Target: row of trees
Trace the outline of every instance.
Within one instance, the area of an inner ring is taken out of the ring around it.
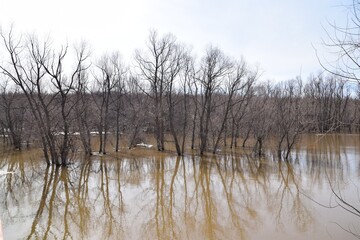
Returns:
[[[47,164],[66,165],[77,143],[81,145],[85,154],[90,155],[93,151],[91,141],[93,132],[97,132],[99,143],[98,153],[106,154],[110,135],[115,141],[115,151],[119,151],[121,144],[120,139],[126,141],[129,148],[142,141],[145,135],[151,133],[156,141],[156,146],[159,151],[165,151],[165,143],[170,142],[174,147],[178,155],[183,155],[187,149],[197,149],[201,155],[208,151],[215,153],[223,146],[233,148],[246,145],[249,138],[253,139],[255,152],[263,155],[264,142],[269,139],[275,140],[279,155],[287,158],[300,133],[308,132],[322,133],[340,131],[354,132],[359,130],[360,119],[357,106],[358,98],[356,92],[357,86],[349,85],[342,77],[322,74],[311,76],[305,83],[299,78],[280,83],[260,82],[258,71],[247,64],[244,59],[234,60],[227,56],[219,49],[212,46],[208,47],[201,60],[196,60],[189,49],[170,34],[160,36],[155,32],[151,32],[144,49],[136,51],[133,65],[129,66],[122,61],[119,53],[106,54],[97,60],[92,60],[86,45],[82,44],[73,49],[66,46],[56,48],[47,41],[39,41],[36,36],[18,37],[11,30],[7,33],[1,32],[3,51],[0,61],[1,77],[0,122],[3,133],[17,149],[21,149],[24,143],[37,143],[41,144]]]

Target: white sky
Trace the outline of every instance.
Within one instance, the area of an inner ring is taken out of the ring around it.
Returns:
[[[89,0],[0,0],[0,25],[6,29],[13,23],[17,33],[35,33],[41,36],[50,35],[53,41],[72,44],[84,40],[89,43],[95,56],[106,52],[119,51],[128,62],[136,49],[144,47],[150,29],[156,29],[161,34],[172,32],[178,40],[193,47],[194,52],[200,58],[208,44],[212,44],[219,47],[228,55],[239,59],[242,55],[249,63],[258,64],[263,72],[262,79],[267,79],[280,81],[290,79],[301,73],[305,78],[312,72],[316,72],[321,69],[318,63],[313,46],[317,48],[320,55],[325,55],[326,51],[321,45],[321,39],[326,37],[323,27],[328,28],[328,22],[346,23],[347,15],[345,6],[351,4],[352,0],[259,0],[255,1],[247,0],[129,0],[103,0],[99,1]]]

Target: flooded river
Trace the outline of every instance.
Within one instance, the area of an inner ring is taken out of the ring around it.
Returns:
[[[337,198],[335,194],[359,209],[360,205],[360,135],[337,135],[317,136],[313,135],[304,137],[293,152],[289,162],[279,161],[268,152],[266,158],[257,158],[243,152],[225,152],[205,157],[190,155],[178,157],[170,153],[159,153],[151,149],[134,149],[117,155],[103,156],[93,156],[89,159],[77,160],[67,168],[46,167],[45,161],[39,160],[42,154],[35,151],[13,152],[2,151],[0,162],[0,215],[4,239],[355,239],[351,232],[360,234],[360,218],[342,207],[348,207]]]

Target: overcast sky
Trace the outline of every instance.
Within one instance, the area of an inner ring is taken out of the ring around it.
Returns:
[[[55,41],[74,43],[85,39],[90,45],[95,56],[105,52],[120,51],[124,58],[129,61],[136,49],[144,47],[150,29],[156,29],[161,34],[172,32],[179,41],[192,46],[194,52],[200,58],[206,47],[210,44],[220,47],[225,53],[234,58],[244,57],[247,61],[253,64],[258,64],[263,72],[262,79],[279,81],[290,79],[301,73],[305,78],[312,72],[316,72],[321,69],[316,58],[314,47],[318,50],[320,55],[325,54],[325,50],[321,45],[322,38],[327,38],[323,27],[329,28],[328,22],[346,23],[347,15],[346,5],[352,4],[352,0],[272,0],[169,0],[104,0],[98,1],[86,0],[64,0],[60,1],[46,0],[0,0],[0,23],[4,29],[13,23],[17,32],[24,33],[35,33],[41,36],[50,34]]]

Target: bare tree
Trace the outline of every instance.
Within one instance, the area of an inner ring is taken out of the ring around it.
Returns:
[[[0,66],[3,74],[8,77],[21,89],[27,100],[41,138],[45,160],[46,160],[47,164],[59,164],[55,143],[55,138],[51,130],[50,105],[53,102],[54,96],[44,95],[44,91],[43,80],[46,73],[41,63],[36,60],[40,57],[46,57],[46,51],[47,47],[41,48],[37,42],[33,39],[27,41],[22,39],[20,36],[18,40],[14,35],[12,27],[7,34],[1,31],[1,35],[9,60],[9,64]]]
[[[85,154],[89,156],[92,155],[90,128],[91,124],[90,119],[94,119],[91,115],[90,107],[90,102],[91,98],[88,89],[88,74],[86,70],[90,67],[90,64],[82,64],[79,60],[83,58],[88,55],[86,46],[83,42],[77,49],[76,47],[76,53],[78,61],[77,62],[81,64],[78,66],[78,71],[76,71],[72,77],[75,79],[75,103],[76,101],[75,110],[75,116],[77,123],[77,128],[80,134],[80,138]]]
[[[127,79],[126,84],[125,99],[127,107],[125,109],[126,118],[125,121],[125,125],[127,129],[128,139],[128,145],[130,149],[137,144],[142,142],[144,138],[143,135],[147,130],[149,122],[149,114],[147,110],[150,104],[146,95],[142,93],[142,89],[140,86],[139,80],[134,76],[130,75]]]
[[[17,89],[11,90],[9,84],[9,80],[5,80],[1,85],[0,102],[0,124],[4,132],[4,141],[5,137],[10,139],[10,142],[16,150],[21,150],[22,146],[23,134],[27,106],[26,99],[21,95]]]
[[[76,106],[75,98],[71,96],[75,91],[75,85],[78,83],[77,78],[82,71],[84,71],[84,63],[88,57],[84,48],[77,52],[77,60],[75,69],[69,78],[64,71],[64,62],[69,48],[65,46],[58,51],[52,50],[47,51],[45,56],[41,55],[37,55],[37,60],[43,67],[50,78],[51,83],[54,87],[56,99],[60,104],[60,111],[61,121],[60,126],[62,139],[58,147],[62,166],[64,166],[68,164],[69,151],[72,149],[73,145],[72,133],[70,131],[73,121],[72,114]]]
[[[246,133],[243,142],[243,147],[245,147],[246,138],[250,135],[251,121],[244,121],[247,115],[249,115],[248,107],[254,94],[253,86],[257,77],[257,71],[251,73],[248,77],[248,83],[246,87],[242,88],[239,92],[236,97],[236,102],[231,109],[231,139],[230,148],[236,147],[238,146],[237,142],[240,135],[240,129],[243,127]]]
[[[198,83],[196,79],[196,73],[194,70],[192,76],[189,80],[189,89],[191,96],[190,96],[192,101],[193,109],[191,118],[192,120],[191,125],[192,123],[191,138],[191,149],[193,150],[195,146],[196,132],[197,120],[198,122],[199,108],[198,109],[199,102],[198,96],[199,88]]]
[[[333,32],[327,31],[328,40],[323,42],[324,46],[329,49],[329,52],[333,53],[334,59],[321,59],[319,56],[319,61],[323,68],[328,72],[334,75],[342,77],[360,83],[360,71],[359,54],[360,56],[359,40],[360,32],[359,34],[360,22],[360,2],[357,0],[353,0],[352,4],[349,8],[348,20],[346,26],[340,26],[335,23],[330,23],[330,27],[332,27]]]
[[[213,98],[215,93],[219,88],[225,76],[230,73],[233,66],[233,64],[228,57],[223,54],[220,49],[210,46],[207,50],[206,54],[202,61],[201,70],[201,75],[199,79],[201,86],[201,98],[200,121],[200,153],[202,156],[205,150],[206,151],[210,124],[211,115],[216,108],[216,104]]]
[[[114,53],[112,56],[104,55],[100,60],[97,67],[99,71],[99,74],[94,76],[96,80],[95,92],[93,93],[94,101],[96,104],[98,110],[99,116],[98,124],[97,125],[99,137],[99,153],[106,154],[106,148],[109,130],[109,118],[111,98],[114,89],[119,86],[120,82],[123,77],[123,72],[122,65],[119,54]]]
[[[254,148],[254,152],[259,156],[264,155],[263,149],[264,151],[264,143],[266,139],[269,135],[273,126],[273,123],[274,105],[271,98],[272,91],[272,87],[269,83],[257,86],[256,91],[256,95],[252,99],[250,106],[251,118],[251,131],[254,137],[256,142]]]
[[[334,59],[318,59],[324,70],[334,75],[326,85],[332,85],[331,91],[327,91],[328,95],[333,96],[332,103],[333,112],[330,112],[327,118],[333,119],[330,130],[335,130],[340,131],[340,127],[344,125],[350,126],[352,121],[353,122],[357,121],[354,119],[344,123],[343,117],[347,116],[346,110],[349,106],[350,94],[344,94],[345,79],[346,80],[357,83],[358,89],[358,93],[359,95],[360,75],[360,64],[359,60],[360,54],[360,44],[359,40],[360,34],[360,1],[356,0],[353,0],[350,8],[349,9],[348,19],[345,26],[340,26],[335,23],[330,25],[332,28],[333,32],[327,32],[328,38],[327,42],[324,41],[324,44],[334,56]],[[343,209],[353,215],[359,217],[360,213],[359,208],[354,204],[346,200],[340,191],[336,191],[329,180],[329,183],[338,205]],[[358,232],[354,231],[349,227],[348,229],[341,226],[340,227],[345,231],[351,234],[356,238],[360,238]],[[359,108],[358,101],[354,101],[358,103],[354,107],[351,112],[356,112]],[[319,86],[321,82],[319,81]]]
[[[300,77],[296,80],[290,81],[278,85],[274,90],[274,103],[275,115],[274,113],[275,126],[273,130],[278,143],[277,145],[278,156],[280,160],[284,151],[284,158],[287,160],[294,145],[299,136],[305,129],[306,125],[303,118],[304,113],[301,108],[302,86],[302,82]]]
[[[112,95],[112,102],[113,108],[115,112],[115,151],[117,152],[119,151],[120,141],[120,135],[121,131],[120,127],[121,123],[120,122],[120,118],[124,109],[124,97],[126,89],[125,86],[125,82],[126,78],[127,70],[124,63],[121,60],[119,53],[115,53],[111,59],[111,62],[113,66],[114,76],[114,92]]]
[[[308,82],[305,86],[304,91],[305,95],[304,100],[307,105],[308,118],[312,120],[312,129],[318,132],[325,133],[329,132],[340,131],[342,126],[350,125],[356,119],[350,119],[344,114],[348,106],[350,98],[350,93],[346,86],[346,81],[336,76],[325,76],[322,74],[315,76],[311,76]]]
[[[221,134],[222,134],[229,119],[229,115],[232,111],[234,107],[239,104],[240,105],[239,110],[243,110],[241,106],[245,101],[247,99],[250,92],[251,88],[257,77],[257,73],[253,73],[248,70],[246,65],[243,60],[237,64],[234,72],[228,75],[224,85],[225,85],[225,93],[227,97],[225,108],[223,115],[223,117],[213,150],[214,155],[215,154],[219,144],[221,138]],[[227,135],[225,131],[224,140],[226,144],[226,139]],[[241,120],[238,117],[237,121]],[[234,127],[232,130],[235,131]]]
[[[69,160],[69,152],[73,146],[70,131],[72,121],[71,117],[75,104],[71,95],[73,91],[75,82],[75,77],[80,70],[82,63],[86,58],[86,56],[79,58],[76,67],[71,77],[67,76],[64,70],[64,61],[68,48],[67,46],[63,47],[58,51],[51,47],[48,39],[42,43],[35,36],[31,36],[25,39],[20,38],[17,41],[11,28],[8,34],[0,33],[9,58],[9,64],[0,66],[2,73],[16,84],[25,96],[41,139],[45,159],[48,164],[67,165]]]
[[[189,124],[188,125],[189,118],[190,102],[189,96],[191,93],[191,85],[193,78],[194,80],[195,73],[194,64],[194,60],[189,54],[185,54],[184,57],[184,66],[182,75],[183,75],[181,82],[183,98],[183,105],[182,103],[183,110],[183,114],[182,119],[183,117],[182,126],[182,142],[181,151],[183,155],[185,151],[185,143],[187,139],[187,131]],[[192,150],[194,146],[194,142],[193,138],[195,134],[194,133],[195,129],[193,129],[192,136],[191,144],[191,148]],[[196,122],[196,118],[194,115],[194,122]],[[197,111],[196,109],[195,112]]]
[[[193,65],[193,60],[188,51],[184,47],[179,47],[177,51],[174,55],[175,59],[173,61],[173,68],[170,73],[175,71],[173,70],[178,70],[176,78],[170,77],[169,80],[169,86],[167,94],[167,104],[169,115],[168,119],[169,121],[169,129],[171,134],[173,138],[176,151],[179,156],[184,154],[185,148],[185,144],[187,135],[188,127],[189,96],[189,85],[190,81],[193,77],[194,66]],[[174,77],[174,74],[169,75]]]
[[[157,142],[157,150],[162,151],[166,148],[164,147],[165,133],[165,105],[166,93],[169,89],[171,80],[176,76],[179,70],[177,59],[178,50],[177,49],[176,40],[174,36],[169,34],[159,38],[156,31],[151,32],[148,40],[146,52],[136,51],[136,55],[135,57],[140,77],[149,83],[149,91],[144,91],[152,100],[154,107],[153,111],[154,117],[154,128],[155,138]]]

